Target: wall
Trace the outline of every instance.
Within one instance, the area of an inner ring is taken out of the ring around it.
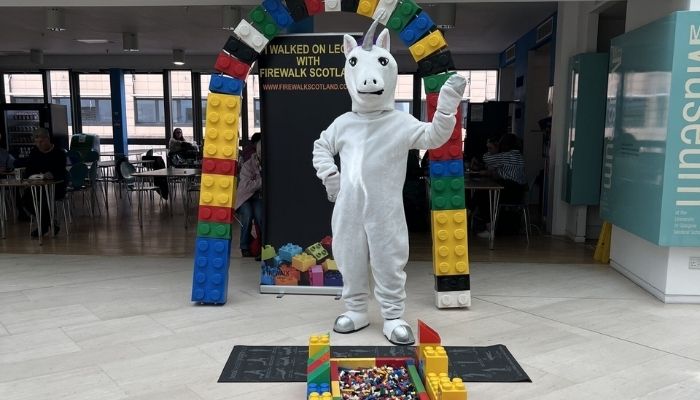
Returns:
[[[675,11],[684,10],[688,10],[691,4],[691,0],[627,0],[627,9],[625,31],[628,32],[639,27],[669,14]]]
[[[543,136],[538,123],[540,119],[545,118],[548,114],[547,94],[550,83],[550,46],[543,47],[529,52],[528,61],[526,96],[527,107],[525,108],[524,119],[525,127],[523,137],[525,165],[528,182],[532,182],[537,175],[544,166],[544,160],[542,156],[542,142]],[[531,198],[537,198],[533,193]]]

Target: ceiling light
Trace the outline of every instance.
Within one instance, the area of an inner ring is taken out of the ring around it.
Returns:
[[[78,42],[86,44],[104,44],[109,43],[111,42],[107,39],[74,39]]]
[[[184,50],[180,49],[174,49],[173,52],[173,64],[180,66],[184,65],[185,63],[185,54]]]
[[[63,10],[58,8],[49,8],[46,12],[46,29],[53,31],[62,31],[66,30],[65,19],[65,15]]]
[[[139,51],[138,37],[136,33],[124,32],[122,37],[123,39],[123,51],[131,52],[135,52]]]
[[[456,13],[456,4],[452,3],[441,3],[429,5],[429,14],[431,18],[439,29],[451,29],[455,27]]]
[[[30,61],[35,64],[42,65],[44,62],[44,55],[42,50],[38,49],[31,49],[30,52]]]
[[[224,6],[222,16],[222,29],[234,31],[241,19],[240,12],[240,8],[233,6]]]

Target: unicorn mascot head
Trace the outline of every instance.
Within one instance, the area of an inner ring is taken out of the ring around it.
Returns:
[[[373,45],[374,36],[378,21],[375,20],[367,32],[360,47],[352,36],[344,35],[344,52],[346,57],[345,70],[345,79],[347,87],[352,99],[352,111],[360,113],[389,110],[394,110],[394,95],[398,73],[397,63],[390,53],[390,40],[389,31],[385,28],[379,35],[375,45]]]

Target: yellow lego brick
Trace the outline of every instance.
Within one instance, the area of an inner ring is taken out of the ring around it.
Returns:
[[[322,264],[322,266],[324,271],[337,271],[338,269],[335,260],[330,259],[326,259]]]
[[[203,174],[201,179],[200,198],[199,204],[203,206],[232,207],[235,202],[235,178],[232,176],[217,175],[209,174]]]
[[[330,352],[330,335],[327,333],[320,335],[314,335],[310,336],[309,341],[309,353],[308,353],[310,357],[314,355],[325,348]]]
[[[302,272],[305,272],[313,266],[316,265],[316,259],[310,255],[305,253],[301,253],[301,254],[293,256],[292,261],[292,267]]]
[[[419,61],[447,46],[447,44],[442,34],[438,29],[417,42],[408,48],[416,62]]]
[[[376,358],[340,358],[331,360],[336,361],[338,368],[371,368],[376,366]]]
[[[444,347],[440,346],[435,347],[427,346],[423,350],[424,365],[424,369],[425,373],[434,373],[439,375],[441,373],[448,373],[448,357]]]
[[[466,210],[441,210],[432,212],[433,252],[433,261],[434,273],[437,276],[454,275],[464,275],[469,274],[469,270],[467,246],[467,237]]]
[[[238,130],[240,110],[240,96],[236,96],[213,93],[209,93],[207,100],[205,137],[203,155],[207,158],[212,158],[232,160],[236,160],[238,156]]]
[[[434,373],[427,373],[425,381],[425,388],[428,395],[431,400],[439,400],[439,383],[440,381],[438,376]]]
[[[467,400],[467,390],[461,378],[453,378],[451,382],[448,377],[446,377],[441,379],[440,384],[440,394],[441,392],[440,400]]]
[[[333,397],[331,393],[329,392],[323,392],[321,396],[321,400],[333,400]]]
[[[419,361],[424,361],[423,352],[426,347],[436,347],[441,345],[441,343],[421,343],[417,345],[417,357]]]
[[[321,400],[320,394],[317,392],[313,392],[309,394],[308,399],[309,400]]]
[[[360,0],[356,13],[360,15],[363,15],[367,17],[372,18],[373,15],[379,1],[380,0]]]
[[[331,381],[331,393],[333,397],[337,397],[339,398],[341,397],[341,393],[340,388],[339,381]]]

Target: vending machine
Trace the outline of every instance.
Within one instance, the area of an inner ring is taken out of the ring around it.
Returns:
[[[51,104],[23,104],[4,104],[0,106],[2,137],[0,146],[4,147],[16,158],[26,158],[33,147],[32,133],[40,126],[49,130],[53,144],[65,149],[68,149],[68,134],[67,109],[65,105]]]

